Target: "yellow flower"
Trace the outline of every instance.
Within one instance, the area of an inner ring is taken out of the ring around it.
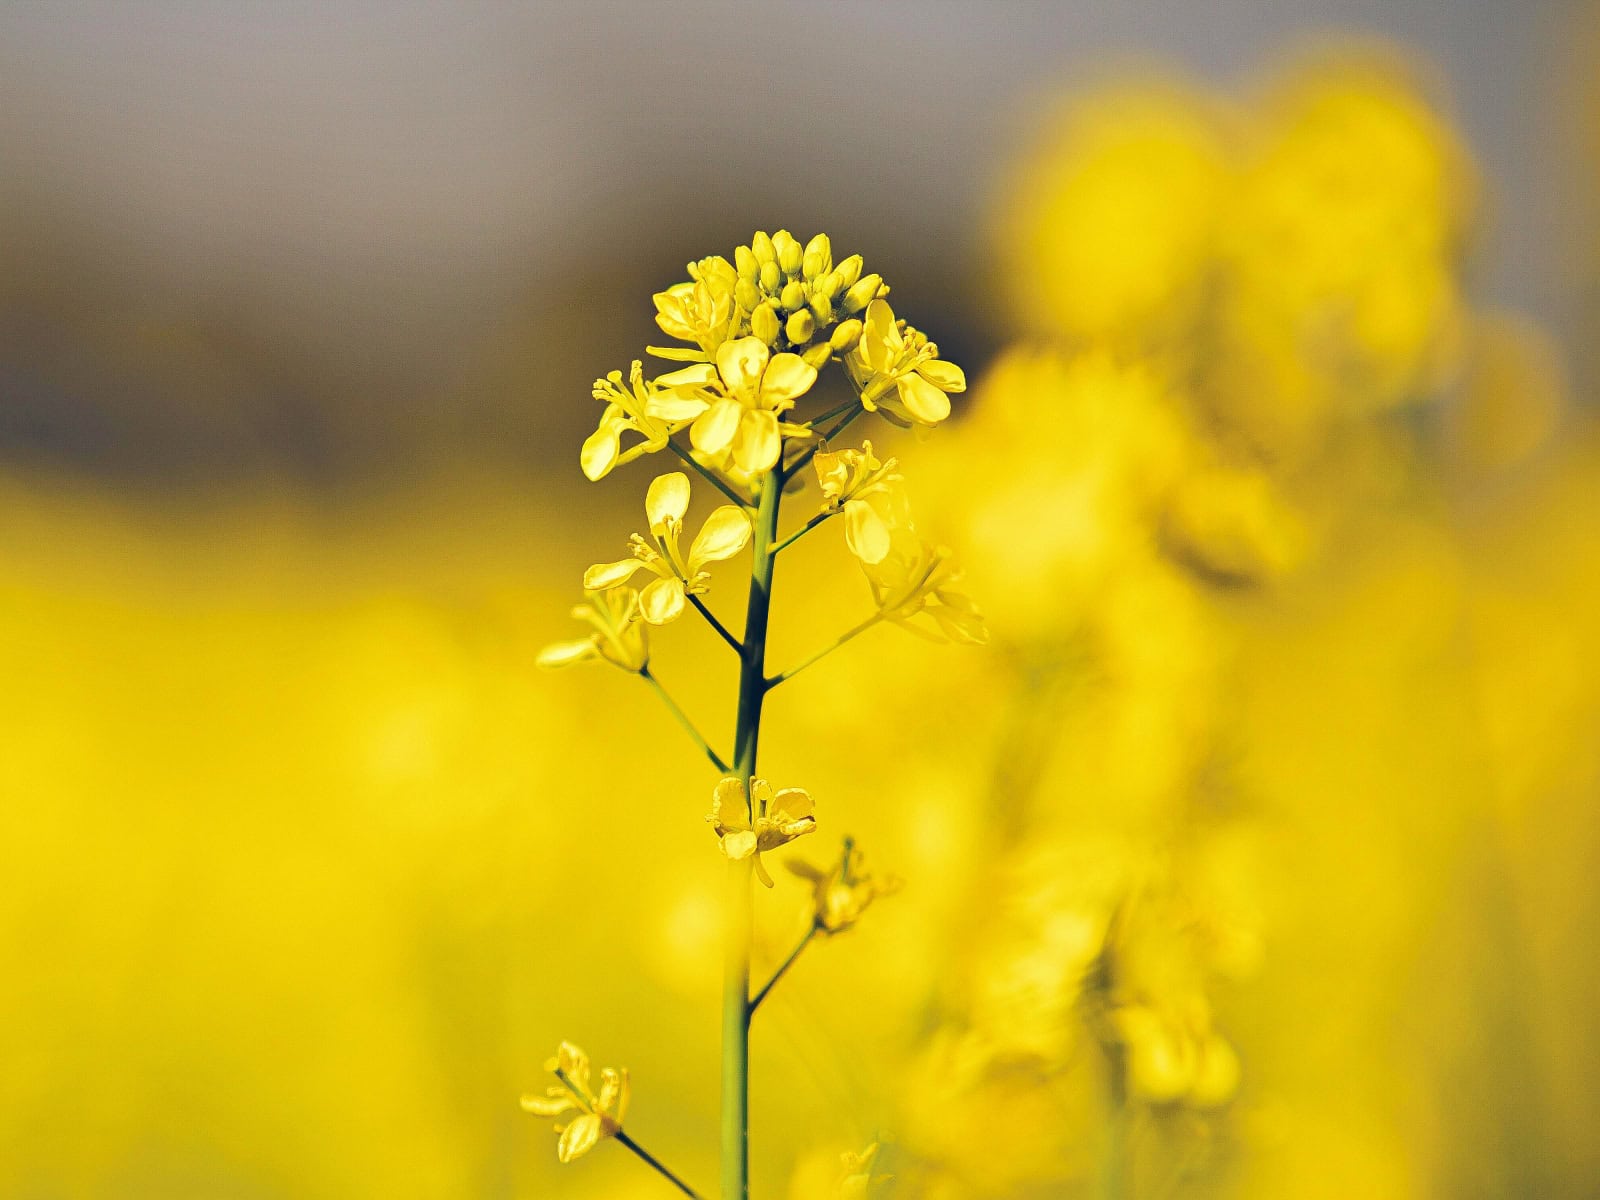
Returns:
[[[649,660],[648,642],[641,616],[639,593],[630,586],[590,594],[589,602],[573,607],[572,616],[591,625],[595,632],[586,638],[551,644],[540,652],[537,662],[540,667],[555,668],[600,658],[631,672],[641,671]]]
[[[670,336],[696,344],[699,349],[647,347],[652,354],[669,360],[709,362],[720,346],[734,335],[740,317],[734,297],[738,276],[733,266],[720,256],[713,256],[687,266],[692,281],[681,283],[653,296],[659,327]]]
[[[875,877],[862,869],[862,857],[850,839],[846,839],[840,859],[832,868],[823,871],[800,859],[789,860],[786,865],[791,872],[812,883],[815,927],[830,936],[851,928],[874,900],[899,890],[902,882],[893,876]]]
[[[948,548],[927,543],[907,524],[890,529],[890,549],[879,562],[862,564],[876,603],[882,616],[929,640],[979,644],[988,642],[989,633],[981,614],[972,600],[956,587],[961,575]]]
[[[602,1141],[621,1132],[630,1096],[628,1070],[602,1069],[598,1095],[590,1091],[590,1060],[581,1048],[563,1041],[557,1055],[546,1062],[545,1069],[556,1076],[558,1083],[547,1088],[545,1096],[525,1095],[521,1098],[521,1108],[540,1117],[559,1118],[572,1111],[579,1114],[566,1124],[557,1124],[559,1162],[568,1163],[587,1153]]]
[[[878,1142],[872,1142],[860,1153],[846,1152],[840,1156],[842,1172],[837,1188],[837,1200],[864,1200],[874,1185],[890,1181],[893,1176],[872,1174],[872,1168],[880,1147]]]
[[[698,364],[648,381],[643,378],[641,361],[635,360],[631,367],[628,388],[623,387],[621,371],[614,371],[594,382],[593,396],[607,404],[598,427],[582,445],[580,462],[585,475],[591,480],[601,479],[615,467],[664,448],[670,435],[684,423],[661,419],[649,411],[655,398],[677,394],[681,389],[702,386],[716,374],[708,364]],[[644,439],[625,450],[621,449],[621,435],[629,431],[639,434]]]
[[[647,415],[679,425],[690,422],[690,439],[699,459],[706,465],[725,472],[734,467],[745,479],[771,469],[779,460],[783,436],[798,436],[806,431],[798,426],[783,428],[778,415],[793,407],[796,399],[808,391],[817,377],[817,369],[792,352],[772,355],[767,345],[755,336],[723,343],[716,351],[716,375],[698,387],[673,390],[652,398]]]
[[[1197,1108],[1216,1108],[1228,1103],[1237,1091],[1240,1075],[1238,1056],[1230,1043],[1210,1027],[1202,1001],[1183,1019],[1145,1005],[1131,1005],[1114,1010],[1111,1023],[1125,1050],[1128,1092],[1155,1104],[1182,1102]]]
[[[950,412],[949,394],[965,391],[965,375],[957,365],[937,358],[938,347],[918,331],[896,319],[887,301],[878,298],[870,303],[860,341],[843,359],[867,411],[880,412],[893,423],[906,427],[914,424],[931,426],[947,418]]]
[[[892,530],[909,523],[909,508],[902,488],[903,478],[896,470],[897,461],[891,458],[881,463],[874,457],[871,441],[864,441],[862,450],[819,451],[813,459],[824,498],[823,512],[842,511],[845,518],[846,542],[852,553],[864,563],[879,563],[890,552]]]
[[[774,794],[767,780],[752,779],[750,796],[755,808],[747,800],[743,781],[730,777],[720,780],[714,792],[714,808],[706,820],[713,824],[723,852],[729,859],[737,861],[754,856],[754,871],[765,886],[772,887],[773,881],[762,863],[760,855],[813,831],[816,826],[811,795],[801,788],[786,788]]]
[[[710,578],[704,567],[710,562],[726,560],[744,548],[750,537],[749,516],[737,505],[722,505],[707,518],[691,545],[686,560],[680,546],[684,518],[690,499],[690,482],[683,472],[672,472],[655,478],[647,492],[646,513],[654,547],[638,534],[631,535],[632,557],[587,568],[583,586],[590,591],[603,591],[620,585],[642,567],[658,576],[641,592],[640,607],[644,621],[660,626],[676,619],[684,610],[687,595],[707,592]]]

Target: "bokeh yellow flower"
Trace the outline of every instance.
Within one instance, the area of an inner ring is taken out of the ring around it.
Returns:
[[[560,1163],[568,1163],[586,1154],[607,1138],[614,1137],[621,1131],[630,1099],[630,1085],[627,1069],[603,1068],[598,1092],[592,1091],[590,1062],[584,1050],[563,1040],[555,1056],[546,1061],[545,1070],[554,1074],[558,1082],[548,1087],[544,1096],[526,1094],[521,1099],[521,1107],[534,1115],[559,1119],[570,1113],[576,1114],[570,1121],[554,1126],[559,1138],[557,1150]]]
[[[646,666],[650,654],[638,590],[624,586],[590,594],[587,602],[573,607],[571,616],[587,623],[595,630],[589,637],[551,644],[538,653],[538,666],[549,668],[561,667],[599,658],[630,672],[638,672]]]

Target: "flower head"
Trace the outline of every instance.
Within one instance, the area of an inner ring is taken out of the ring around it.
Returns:
[[[664,358],[702,362],[709,361],[723,342],[735,335],[739,316],[735,299],[735,287],[738,277],[732,265],[720,256],[713,256],[688,265],[690,281],[678,284],[654,296],[658,325],[669,336],[695,344],[699,349],[649,347],[651,353]]]
[[[521,1097],[521,1108],[540,1117],[561,1118],[570,1113],[578,1114],[569,1121],[554,1127],[559,1135],[558,1156],[561,1163],[571,1162],[587,1153],[603,1140],[621,1132],[630,1096],[628,1071],[607,1068],[601,1071],[601,1083],[597,1093],[590,1090],[590,1062],[583,1050],[564,1040],[555,1056],[545,1062],[545,1070],[554,1074],[558,1082],[548,1087],[544,1096],[528,1094]]]
[[[654,397],[647,412],[653,418],[672,422],[677,427],[690,423],[690,440],[698,459],[708,466],[740,478],[750,478],[770,469],[779,460],[783,436],[798,436],[809,432],[799,425],[785,428],[779,417],[813,386],[818,370],[793,352],[773,355],[765,342],[752,335],[721,344],[715,353],[716,369],[699,386],[680,389]]]
[[[723,505],[709,515],[684,556],[680,546],[684,520],[690,498],[690,483],[684,472],[672,472],[655,478],[647,492],[646,511],[653,545],[638,533],[631,536],[632,557],[615,562],[593,565],[585,572],[584,587],[591,591],[602,591],[622,584],[642,567],[657,576],[640,595],[640,608],[644,621],[660,626],[676,619],[684,610],[687,596],[707,592],[710,576],[704,569],[708,563],[728,559],[744,548],[750,537],[750,521],[744,510],[735,505]]]
[[[924,541],[909,525],[890,529],[890,549],[877,563],[862,562],[875,601],[882,616],[929,640],[979,644],[987,643],[989,635],[981,613],[971,599],[957,586],[961,576],[950,549]]]
[[[649,655],[647,635],[641,617],[639,593],[630,586],[602,592],[590,592],[588,602],[573,607],[572,616],[589,624],[595,631],[586,638],[550,644],[539,653],[537,661],[540,667],[554,668],[599,658],[630,672],[640,672],[648,662]]]
[[[910,325],[897,321],[887,300],[877,299],[868,304],[865,324],[858,343],[844,358],[845,366],[860,392],[862,404],[869,411],[879,411],[894,424],[931,426],[945,419],[950,413],[949,394],[965,391],[965,375],[957,365],[937,358],[938,347]]]
[[[644,379],[641,361],[635,360],[631,367],[628,385],[624,388],[621,371],[614,371],[594,382],[593,396],[607,404],[598,427],[582,445],[580,463],[587,478],[597,481],[617,466],[665,448],[668,437],[685,422],[675,423],[650,412],[652,404],[685,388],[694,388],[707,382],[715,373],[707,364],[697,364],[648,381]],[[621,445],[622,435],[627,432],[638,433],[642,439],[624,450]]]
[[[815,830],[812,797],[804,789],[790,788],[774,792],[766,780],[753,778],[748,799],[743,781],[729,776],[721,780],[715,788],[713,810],[707,817],[719,839],[722,851],[729,859],[737,861],[754,856],[755,873],[767,887],[773,887],[773,881],[762,863],[760,855]]]
[[[830,936],[850,929],[874,900],[899,890],[902,881],[892,876],[876,877],[864,870],[862,856],[851,839],[846,838],[839,861],[829,869],[819,869],[801,859],[791,859],[786,864],[789,870],[812,884],[815,927],[824,934]]]
[[[874,456],[871,441],[864,441],[861,450],[818,451],[813,461],[824,498],[823,512],[842,511],[845,518],[846,542],[852,553],[864,563],[880,563],[890,550],[892,529],[909,523],[909,512],[895,458],[882,463]]]

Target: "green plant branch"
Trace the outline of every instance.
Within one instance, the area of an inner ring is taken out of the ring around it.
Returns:
[[[787,547],[797,541],[812,529],[840,513],[841,509],[828,509],[812,517],[806,524],[773,547],[769,553],[774,556]]]
[[[614,1135],[616,1141],[630,1150],[649,1166],[659,1173],[685,1195],[695,1200],[702,1200],[698,1193],[622,1130],[620,1128]]]
[[[689,601],[700,613],[716,632],[738,653],[743,654],[743,646],[739,639],[735,638],[695,593],[686,593]]]
[[[646,664],[638,672],[639,676],[648,682],[683,728],[702,750],[717,769],[724,775],[728,774],[730,769],[728,765],[712,748],[693,723],[665,689]]]
[[[766,685],[769,690],[792,678],[884,619],[884,614],[879,611],[843,634],[834,641],[797,665],[767,680]]]
[[[750,1001],[749,1008],[752,1015],[770,992],[821,930],[820,924],[814,919],[803,937],[766,983]]]

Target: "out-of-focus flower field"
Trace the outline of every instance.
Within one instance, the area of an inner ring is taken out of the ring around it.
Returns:
[[[1372,54],[1296,61],[1255,92],[1132,75],[1065,99],[994,194],[991,296],[1015,336],[934,437],[906,450],[918,512],[959,551],[993,643],[935,648],[877,628],[771,698],[763,774],[809,788],[830,838],[847,831],[906,886],[803,958],[764,1007],[752,1050],[754,1193],[803,1200],[832,1195],[841,1155],[878,1139],[882,1194],[909,1198],[1587,1196],[1600,1178],[1600,883],[1600,439],[1553,340],[1534,321],[1469,296],[1469,251],[1486,218],[1472,151],[1402,66]],[[0,489],[0,1196],[664,1196],[667,1187],[613,1145],[559,1168],[547,1127],[516,1107],[562,1037],[633,1071],[629,1131],[693,1181],[716,1178],[721,862],[703,820],[714,778],[643,687],[611,670],[535,671],[539,647],[564,636],[583,566],[618,553],[636,517],[634,497],[568,487],[560,495],[461,468],[332,507],[277,492],[138,500],[17,468]],[[784,555],[775,656],[801,655],[864,601],[842,545],[818,536]],[[717,639],[685,622],[652,663],[706,729],[732,729],[732,677],[705,673]],[[757,976],[776,967],[810,919],[805,885],[781,872],[758,906]]]

